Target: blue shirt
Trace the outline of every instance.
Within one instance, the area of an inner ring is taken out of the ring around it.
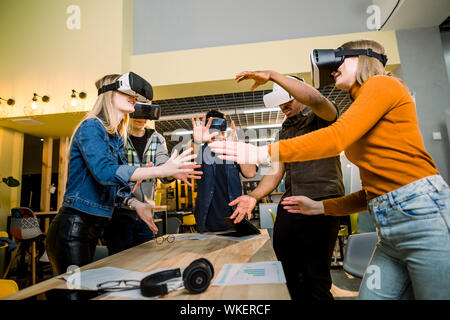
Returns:
[[[205,231],[210,231],[212,232],[226,230],[231,228],[227,224],[222,221],[222,217],[229,217],[232,213],[231,207],[228,206],[229,200],[229,194],[227,186],[227,178],[225,164],[220,164],[216,163],[215,168],[215,189],[208,212],[207,217],[206,215]]]
[[[221,221],[223,217],[229,217],[236,208],[236,206],[231,207],[227,204],[242,195],[242,187],[239,174],[240,170],[238,163],[226,161],[216,158],[207,145],[201,147],[202,156],[197,157],[202,159],[201,165],[202,177],[197,183],[197,197],[194,212],[197,225],[200,232],[207,232],[220,231],[225,229],[225,225]]]
[[[102,123],[97,118],[91,118],[83,121],[74,134],[71,146],[67,185],[64,197],[63,206],[70,207],[94,215],[106,217],[111,217],[115,203],[122,203],[123,199],[131,194],[131,188],[128,182],[133,173],[137,167],[127,165],[124,150],[124,145],[122,137],[118,133],[114,135],[108,134]]]

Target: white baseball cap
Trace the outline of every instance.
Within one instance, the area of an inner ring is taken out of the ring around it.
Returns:
[[[264,100],[265,107],[270,108],[277,107],[294,99],[295,98],[286,91],[286,90],[276,83],[274,83],[273,86],[273,91],[263,96],[263,102]],[[305,82],[304,81],[304,80],[300,78],[293,76],[287,76],[290,78]]]

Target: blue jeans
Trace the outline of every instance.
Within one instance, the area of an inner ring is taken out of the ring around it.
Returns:
[[[379,239],[366,272],[362,280],[358,299],[450,299],[450,189],[441,176],[435,175],[421,179],[369,201],[368,205],[370,214],[375,223]]]

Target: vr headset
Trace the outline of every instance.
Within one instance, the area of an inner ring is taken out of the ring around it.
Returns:
[[[269,93],[263,96],[263,99],[265,107],[270,108],[279,107],[279,106],[288,102],[294,99],[294,97],[290,95],[290,93],[286,91],[286,90],[276,83],[274,83],[272,92]],[[304,79],[294,76],[287,76],[290,78],[298,80],[304,82]]]
[[[210,132],[211,130],[215,130],[222,131],[222,132],[227,130],[227,121],[224,119],[218,118],[214,118],[212,121],[210,128]]]
[[[129,114],[130,118],[137,119],[158,120],[160,116],[161,112],[161,108],[160,105],[137,102],[135,105],[135,111]]]
[[[378,59],[385,67],[388,59],[386,55],[377,53],[370,49],[357,49],[345,50],[341,47],[337,49],[315,49],[310,53],[311,67],[311,75],[314,88],[318,88],[323,87],[334,83],[334,77],[330,74],[334,71],[337,71],[340,66],[344,61],[345,57],[364,55]]]
[[[147,100],[153,100],[153,91],[152,87],[149,82],[144,79],[136,74],[132,72],[128,72],[123,75],[115,82],[111,84],[101,87],[98,91],[98,95],[108,91],[116,90],[129,95],[137,96],[137,101],[144,102]]]

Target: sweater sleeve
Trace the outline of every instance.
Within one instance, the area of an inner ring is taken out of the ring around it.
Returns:
[[[362,212],[367,210],[367,205],[366,194],[364,190],[361,190],[342,197],[324,200],[323,199],[324,213],[325,215],[336,216],[344,216],[349,215],[355,213]]]
[[[366,81],[359,90],[357,97],[346,112],[340,116],[336,122],[329,126],[295,138],[283,140],[269,145],[269,151],[271,158],[283,162],[307,161],[336,156],[355,142],[368,132],[390,109],[398,100],[402,91],[400,82],[387,76],[374,76]]]

